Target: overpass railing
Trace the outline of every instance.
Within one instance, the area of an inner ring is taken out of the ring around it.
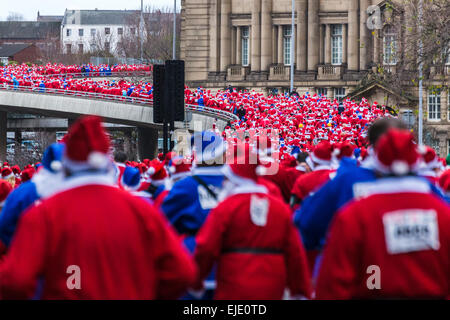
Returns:
[[[153,106],[153,100],[151,99],[134,97],[129,96],[115,95],[91,92],[77,91],[61,89],[24,86],[14,86],[9,85],[5,86],[0,86],[0,90],[5,91],[16,91],[28,93],[56,95],[89,99],[93,99],[105,101],[115,101],[120,103],[150,106]],[[187,104],[185,106],[185,110],[192,112],[222,119],[226,121],[232,121],[240,119],[237,116],[227,111],[226,111],[197,105]]]

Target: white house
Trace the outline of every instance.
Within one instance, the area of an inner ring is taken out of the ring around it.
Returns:
[[[140,11],[134,10],[70,10],[66,9],[61,26],[61,41],[62,47],[64,53],[85,53],[90,51],[105,50],[117,55],[118,44],[123,37],[138,37],[138,31],[136,27],[136,19],[139,19]]]

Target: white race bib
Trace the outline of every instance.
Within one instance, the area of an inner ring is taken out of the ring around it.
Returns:
[[[262,227],[266,225],[267,223],[267,219],[269,208],[269,202],[267,198],[258,198],[258,197],[254,195],[253,194],[251,198],[250,209],[250,216],[252,221],[256,226],[260,226]]]
[[[389,254],[397,254],[404,253],[427,250],[438,250],[440,247],[438,227],[437,214],[435,210],[412,209],[407,209],[386,213],[383,217],[384,230],[387,249]]]
[[[214,208],[218,205],[218,201],[201,185],[198,185],[198,193],[200,205],[204,210],[209,210]],[[215,188],[213,186],[209,185],[208,186],[211,190],[215,192]]]

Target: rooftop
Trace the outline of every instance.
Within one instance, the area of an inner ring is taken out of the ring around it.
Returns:
[[[70,10],[66,9],[63,21],[61,22],[65,25],[69,24],[88,25],[124,25],[129,24],[136,15],[139,15],[140,11],[136,10]]]
[[[29,39],[33,40],[44,39],[49,37],[59,37],[60,31],[60,22],[52,22],[30,21],[0,21],[0,39]]]
[[[15,55],[17,53],[33,45],[29,44],[0,44],[0,57],[11,57]]]

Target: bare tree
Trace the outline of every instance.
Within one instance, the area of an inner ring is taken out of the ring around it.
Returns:
[[[24,16],[20,13],[16,12],[9,12],[8,16],[6,17],[6,21],[22,21],[24,20]]]

